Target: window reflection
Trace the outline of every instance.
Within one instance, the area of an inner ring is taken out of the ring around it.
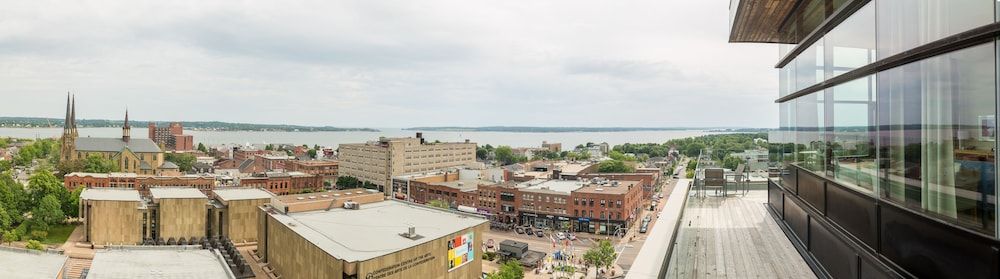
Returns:
[[[927,43],[977,27],[994,22],[994,1],[972,0],[878,0],[877,5],[878,27],[878,52],[879,60]]]
[[[796,104],[795,115],[796,131],[795,135],[796,149],[795,161],[799,167],[812,171],[822,173],[825,169],[825,161],[827,151],[825,147],[824,128],[823,122],[824,117],[823,91],[811,94],[794,99]]]
[[[938,216],[942,219],[992,235],[994,230],[995,148],[996,124],[994,44],[991,43],[931,58],[878,73],[879,136],[881,159],[879,188],[883,199]]]
[[[875,80],[874,75],[845,83],[830,89],[831,96],[827,102],[831,108],[828,117],[828,122],[832,123],[832,133],[827,135],[832,157],[828,168],[829,174],[837,181],[849,186],[856,186],[859,190],[870,193],[874,188],[877,168],[875,161],[875,115],[874,92]]]

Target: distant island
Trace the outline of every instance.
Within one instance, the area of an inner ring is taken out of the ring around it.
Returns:
[[[738,130],[746,130],[749,128],[731,128],[709,127],[677,127],[673,128],[659,127],[537,127],[515,126],[489,126],[485,127],[420,127],[406,128],[403,130],[436,131],[459,132],[512,132],[535,133],[553,133],[576,132],[621,132],[644,131],[683,131],[688,130],[707,131],[730,132]],[[762,130],[757,128],[750,128],[750,130]]]
[[[293,132],[345,131],[379,132],[380,130],[368,128],[345,128],[326,126],[308,126],[273,124],[232,123],[215,121],[180,121],[185,129],[195,130],[218,131],[270,131]],[[0,127],[5,128],[61,128],[65,120],[54,118],[22,117],[0,117]],[[98,128],[109,127],[120,127],[124,124],[122,120],[88,119],[78,119],[77,123],[79,127],[83,128],[94,127]],[[149,122],[157,123],[159,125],[172,121],[141,121],[130,120],[131,127],[147,127]]]

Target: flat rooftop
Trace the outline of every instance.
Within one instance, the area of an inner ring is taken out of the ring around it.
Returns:
[[[270,213],[277,221],[334,257],[349,262],[355,262],[367,260],[399,251],[465,230],[488,222],[487,220],[476,216],[427,207],[399,201],[389,200],[374,203],[362,204],[359,209],[334,208],[329,211],[320,210],[285,214]],[[423,238],[411,239],[400,236],[411,226],[415,227],[415,232]]]
[[[234,188],[232,189],[218,188],[212,191],[218,198],[224,201],[242,200],[265,199],[269,199],[274,196],[264,190],[253,188]]]
[[[537,179],[519,184],[518,186],[522,191],[526,190],[530,192],[551,192],[559,194],[568,194],[584,186],[584,183],[580,181],[568,180],[539,180]]]
[[[210,250],[194,249],[158,248],[154,249],[144,248],[140,249],[124,250],[117,249],[99,250],[95,254],[87,279],[116,278],[160,278],[164,279],[179,278],[187,278],[224,279],[233,278],[220,255]]]
[[[493,185],[499,183],[483,180],[460,180],[456,181],[429,183],[432,185],[437,185],[444,186],[462,191],[470,191],[478,189],[479,186],[486,185]]]
[[[195,188],[179,187],[160,187],[156,188],[149,188],[152,197],[155,199],[180,199],[207,198],[201,191]]]
[[[90,200],[113,201],[141,201],[140,193],[138,191],[131,188],[87,188],[82,191],[80,196],[81,200]]]
[[[581,193],[612,194],[624,194],[628,192],[630,186],[635,187],[640,187],[639,182],[635,181],[618,181],[619,185],[615,186],[611,183],[606,185],[602,185],[590,184],[584,187],[578,189],[576,192]]]
[[[275,198],[284,203],[291,203],[311,201],[322,200],[330,200],[368,194],[377,193],[382,195],[382,193],[361,188],[352,188],[354,189],[335,190],[331,190],[323,192],[307,193],[287,195],[277,196]]]
[[[63,255],[31,251],[21,251],[5,248],[0,250],[0,272],[3,278],[19,279],[54,278],[60,273],[68,258]]]

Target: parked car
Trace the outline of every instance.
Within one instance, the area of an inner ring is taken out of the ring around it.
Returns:
[[[515,229],[514,229],[516,233],[520,234],[524,234],[525,232],[525,230],[523,228],[519,227],[515,227]]]
[[[651,220],[651,215],[645,215],[644,219],[643,217],[643,222],[646,223],[650,222]]]
[[[545,236],[542,230],[537,230],[535,233],[536,236],[540,238]]]
[[[663,197],[663,193],[659,193],[658,196],[661,200]]]
[[[572,240],[576,240],[577,238],[575,234],[571,233],[569,233],[568,236],[569,239]]]
[[[642,233],[646,233],[648,228],[648,224],[644,224],[640,227],[639,232]]]
[[[524,229],[526,234],[530,235],[534,234],[534,230],[531,228],[529,227]]]
[[[557,239],[562,240],[566,239],[566,233],[562,232],[560,232],[556,233],[556,235]]]

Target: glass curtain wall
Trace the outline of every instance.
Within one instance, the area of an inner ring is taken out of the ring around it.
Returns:
[[[994,235],[995,206],[996,88],[995,53],[994,44],[990,43],[930,58],[878,73],[878,95],[881,161],[880,180],[881,197],[885,200],[927,213],[947,221]]]
[[[894,68],[790,100],[779,105],[781,131],[790,132],[781,136],[781,144],[772,145],[772,156],[861,192],[876,196],[881,200],[915,210],[945,221],[989,235],[995,235],[996,203],[996,177],[997,47],[995,42],[959,50]],[[780,95],[784,96],[876,61],[951,35],[994,22],[995,3],[990,0],[873,0],[804,51],[779,72]],[[782,170],[782,183],[795,178]]]

